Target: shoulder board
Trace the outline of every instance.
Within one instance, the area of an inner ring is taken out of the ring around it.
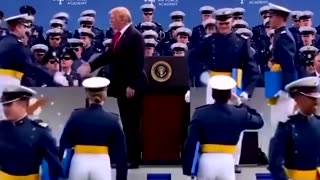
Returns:
[[[85,109],[86,108],[77,108],[72,111],[74,112]]]
[[[111,112],[110,111],[111,114],[117,117],[119,117],[119,114]]]
[[[17,39],[17,40],[19,43],[23,43],[23,41],[21,39]]]
[[[196,109],[201,109],[210,105],[212,104],[205,104],[207,105],[203,105],[195,108]]]
[[[161,24],[157,22],[152,22],[158,26],[163,26]]]
[[[41,122],[31,121],[33,125],[35,125],[43,128],[47,128],[48,126],[48,124],[46,123]]]
[[[241,35],[239,36],[246,40],[248,39],[248,37],[243,35]]]
[[[284,30],[285,31],[281,31],[280,34],[286,34],[288,32]]]

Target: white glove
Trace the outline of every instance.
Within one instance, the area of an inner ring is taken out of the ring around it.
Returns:
[[[59,84],[63,86],[68,86],[69,84],[65,76],[60,72],[56,72],[54,75],[54,81]]]
[[[243,92],[239,95],[241,99],[241,101],[247,101],[249,98],[247,93],[246,92]]]
[[[232,93],[232,95],[229,101],[229,104],[237,105],[241,105],[242,103],[241,98],[234,93]]]
[[[81,75],[83,77],[87,75],[91,72],[91,68],[89,64],[90,63],[85,62],[81,64],[77,70],[77,73]]]
[[[185,95],[185,102],[190,103],[190,92],[189,89]]]
[[[200,81],[206,85],[207,85],[211,77],[209,72],[207,71],[203,72],[200,76]]]

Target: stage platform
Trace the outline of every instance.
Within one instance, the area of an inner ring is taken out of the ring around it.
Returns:
[[[191,179],[186,176],[184,176],[183,177],[181,168],[177,166],[143,166],[139,169],[135,170],[129,170],[128,180],[146,180],[146,177],[148,173],[170,173],[171,175],[171,179],[174,180],[189,180]],[[241,174],[237,174],[237,176],[236,180],[256,180],[255,175],[257,173],[267,173],[268,171],[265,166],[261,167],[242,167],[242,172]],[[114,178],[115,180],[115,175]]]

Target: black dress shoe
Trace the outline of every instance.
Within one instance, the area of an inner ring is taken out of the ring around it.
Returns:
[[[138,169],[139,167],[139,163],[128,163],[128,169]]]
[[[235,173],[240,174],[241,172],[241,167],[240,169],[239,165],[235,165]]]

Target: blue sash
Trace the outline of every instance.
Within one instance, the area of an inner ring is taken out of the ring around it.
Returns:
[[[64,153],[64,156],[62,160],[62,166],[64,174],[68,179],[69,176],[69,171],[71,163],[72,158],[74,153],[74,149],[66,149]]]
[[[274,98],[276,94],[277,93],[281,90],[282,86],[282,72],[280,71],[268,71],[264,73],[265,79],[265,97],[268,98]]]
[[[47,162],[45,161],[47,160],[42,160],[41,169],[41,180],[50,180],[49,171],[49,167]]]
[[[191,177],[194,178],[197,176],[198,170],[198,166],[201,153],[200,152],[200,146],[201,146],[199,142],[197,142],[195,149],[193,161],[191,171]]]
[[[243,91],[243,73],[242,69],[232,69],[232,78],[236,81],[237,85],[234,89],[233,92],[239,96]]]

